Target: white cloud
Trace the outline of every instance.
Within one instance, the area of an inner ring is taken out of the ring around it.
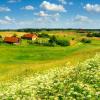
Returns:
[[[15,19],[8,17],[10,16],[5,16],[4,19],[0,19],[0,24],[5,25],[6,24],[10,24],[15,22]]]
[[[53,14],[49,14],[43,11],[38,12],[40,13],[35,13],[35,15],[42,17],[57,17],[61,15],[58,13]]]
[[[43,11],[39,11],[41,12],[34,14],[39,16],[42,17],[46,17],[51,16]]]
[[[34,7],[32,5],[28,5],[22,8],[20,9],[27,10],[34,10]]]
[[[4,17],[6,21],[13,22],[14,22],[15,19],[8,17],[10,16],[6,16]]]
[[[84,9],[85,9],[90,12],[99,12],[100,14],[100,5],[98,4],[93,4],[95,5],[90,4],[86,4],[84,7]]]
[[[64,7],[62,6],[64,5],[59,5],[55,4],[45,1],[44,0],[40,6],[45,9],[48,10],[52,11],[56,11],[65,12],[66,11]]]
[[[0,7],[0,12],[7,12],[11,11],[11,9],[7,7]]]
[[[66,4],[68,3],[64,0],[59,0],[59,2],[61,2],[62,4]]]
[[[91,22],[93,20],[89,20],[91,19],[86,16],[78,15],[77,14],[74,20],[74,21],[81,22]]]
[[[8,3],[13,3],[20,2],[22,0],[9,0]]]
[[[46,23],[51,23],[55,21],[59,21],[60,14],[58,13],[52,14],[48,14],[43,11],[39,11],[41,12],[35,14],[35,15],[39,16],[36,20],[37,22]]]
[[[4,25],[9,23],[8,22],[4,20],[0,19],[0,25]]]
[[[73,2],[72,1],[64,0],[57,0],[63,4],[73,5]]]

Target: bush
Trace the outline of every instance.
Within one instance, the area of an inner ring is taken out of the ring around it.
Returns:
[[[67,40],[57,40],[56,43],[61,46],[69,46],[70,44],[71,43]]]
[[[17,34],[13,34],[13,37],[17,37]]]
[[[70,44],[70,42],[66,40],[62,40],[58,39],[54,36],[53,36],[51,37],[50,38],[49,43],[54,46],[56,45],[65,46],[69,46]]]
[[[38,34],[38,37],[47,38],[49,38],[49,35],[44,33],[40,34]]]
[[[100,37],[100,33],[93,33],[93,36],[96,37]]]
[[[2,38],[1,34],[0,37],[1,38]]]
[[[75,40],[74,36],[72,39],[73,40]]]
[[[100,37],[100,33],[89,33],[88,32],[87,37]]]
[[[82,38],[81,42],[84,43],[91,43],[91,40],[86,38]]]
[[[30,45],[35,43],[31,40],[27,40],[27,43]]]
[[[54,43],[55,41],[55,44],[57,40],[56,35],[55,37],[54,35],[50,37],[49,42],[50,43]]]
[[[93,34],[92,33],[88,33],[87,36],[88,37],[93,37]]]

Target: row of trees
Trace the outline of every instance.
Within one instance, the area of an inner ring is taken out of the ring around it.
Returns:
[[[54,46],[58,45],[63,46],[69,46],[70,45],[70,41],[66,40],[58,39],[57,38],[55,35],[51,36],[44,34],[42,34],[38,37],[47,38],[48,38],[48,41],[46,42],[39,43],[41,42],[37,41],[33,42],[36,44],[47,46]]]
[[[88,32],[87,37],[100,37],[100,33],[89,33]]]

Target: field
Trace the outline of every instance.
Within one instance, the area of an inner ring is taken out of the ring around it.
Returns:
[[[89,59],[95,56],[96,54],[96,53],[100,52],[100,39],[98,38],[94,38],[90,37],[90,38],[92,42],[90,43],[83,43],[79,41],[81,38],[86,37],[84,34],[80,34],[75,32],[76,31],[49,31],[51,32],[44,31],[40,31],[42,32],[50,35],[50,36],[54,35],[58,37],[58,38],[70,40],[73,38],[75,38],[74,42],[76,43],[74,45],[62,47],[63,46],[56,46],[52,47],[46,46],[32,45],[28,45],[26,40],[23,40],[22,44],[20,45],[14,45],[2,43],[0,45],[0,83],[10,81],[11,83],[8,82],[7,84],[15,84],[11,82],[13,81],[17,81],[19,85],[23,84],[24,83],[19,83],[19,80],[26,78],[34,76],[33,78],[35,78],[36,77],[32,74],[39,73],[39,77],[43,78],[44,76],[42,77],[43,74],[41,73],[47,72],[47,74],[49,70],[53,70],[57,68],[60,70],[62,69],[62,74],[63,72],[66,73],[65,77],[70,71],[64,71],[62,66],[65,66],[70,69],[67,70],[73,70],[73,68],[78,68],[76,67],[80,62],[81,64],[84,60]],[[72,99],[54,99],[56,94],[55,93],[50,97],[46,94],[48,91],[43,87],[44,92],[43,93],[45,94],[38,93],[39,99],[37,100],[73,100],[74,97],[72,97]],[[0,35],[2,35],[2,37],[9,36],[14,35],[12,34],[17,34],[18,37],[23,36],[21,35],[26,34],[23,32],[0,32]],[[7,99],[3,99],[5,100],[18,100],[13,97],[11,96],[14,96],[11,92],[11,94],[4,97]],[[93,98],[89,97],[90,98],[86,100],[95,100],[95,97],[94,95]],[[28,95],[25,99],[21,99],[21,96],[19,100],[30,100],[28,99],[27,99]],[[91,94],[96,93],[96,90],[94,90],[93,93],[88,92]],[[98,77],[99,77],[99,73],[96,71]],[[40,92],[42,89],[38,88]],[[31,100],[35,100],[37,98],[33,99],[33,97]],[[0,88],[0,92],[2,89],[3,88]],[[44,96],[47,95],[47,98]],[[99,100],[98,97],[96,100]],[[80,76],[82,72],[80,72]],[[86,84],[86,85],[88,84],[86,81]],[[59,76],[61,75],[56,74]],[[76,84],[82,84],[80,83],[79,83]],[[15,79],[18,78],[18,80]],[[31,83],[30,83],[31,85],[33,84]],[[16,91],[17,91],[18,90],[13,90]],[[16,94],[18,92],[14,93]],[[4,95],[2,94],[0,94],[0,95]],[[78,81],[81,82],[80,80]],[[17,86],[16,82],[15,83]],[[82,83],[83,84],[85,84],[85,83]],[[8,86],[3,86],[6,87]],[[13,91],[12,88],[11,90]],[[5,92],[4,89],[3,91]],[[25,91],[24,92],[27,94]],[[60,91],[59,94],[61,93]],[[46,79],[42,79],[44,80]],[[74,82],[76,82],[75,80]],[[4,85],[6,85],[5,83]],[[13,87],[12,85],[11,87]],[[26,89],[28,89],[27,87]],[[62,93],[61,95],[63,95]],[[73,93],[72,95],[74,95]],[[1,97],[3,98],[3,96]],[[29,97],[31,97],[30,95]],[[62,96],[60,97],[62,98]],[[6,98],[7,96],[8,98]],[[79,100],[78,98],[77,100]],[[66,79],[67,81],[67,78]],[[83,79],[82,81],[83,82]],[[91,88],[91,85],[90,86]],[[32,96],[32,93],[31,94]],[[23,98],[25,97],[22,97]],[[44,97],[46,98],[43,98]]]

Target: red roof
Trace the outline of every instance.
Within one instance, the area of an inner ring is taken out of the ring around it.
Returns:
[[[18,43],[20,39],[16,37],[5,37],[4,40],[4,42],[11,43]]]
[[[24,33],[23,38],[37,38],[37,35],[35,34],[25,34]]]

